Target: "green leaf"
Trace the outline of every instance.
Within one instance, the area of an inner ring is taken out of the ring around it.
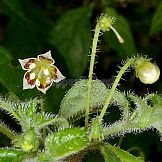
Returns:
[[[130,95],[128,96],[132,99],[136,106],[136,109],[138,113],[136,118],[134,119],[139,122],[138,123],[140,128],[147,128],[152,126],[158,129],[158,128],[160,129],[162,128],[158,125],[162,122],[162,104],[162,98],[156,94],[150,94],[143,98],[143,99],[137,96]]]
[[[75,117],[76,118],[81,116],[85,113],[86,105],[87,87],[87,80],[81,80],[74,84],[75,85],[71,88],[63,99],[60,108],[60,115],[66,118],[71,118]],[[102,106],[104,104],[107,94],[107,87],[99,80],[94,80],[92,83],[91,99],[90,104],[90,108],[91,112]]]
[[[32,120],[31,126],[34,125],[32,126],[37,128],[35,129],[40,129],[46,126],[55,124],[56,125],[62,127],[60,128],[65,128],[69,127],[69,123],[68,122],[65,118],[61,117],[57,117],[57,116],[52,114],[43,112],[44,113],[37,113]]]
[[[1,7],[4,11],[5,12],[10,15],[14,16],[15,15],[17,16],[24,21],[27,21],[23,12],[23,6],[19,0],[13,0],[7,1],[5,0],[1,0],[0,3]]]
[[[47,158],[48,156],[49,153],[49,157],[52,159],[50,160],[55,159],[55,160],[65,158],[65,157],[76,153],[82,150],[88,146],[89,142],[87,136],[87,134],[85,130],[80,128],[67,128],[69,129],[65,129],[53,134],[50,134],[45,140],[45,146],[46,150],[44,154]],[[47,154],[45,153],[47,152]]]
[[[162,30],[162,18],[161,20],[162,14],[162,4],[161,2],[158,6],[158,8],[156,10],[155,14],[154,14],[151,26],[150,31],[150,33],[149,31],[150,35],[154,34]]]
[[[19,134],[17,134],[12,130],[8,127],[0,120],[0,132],[2,133],[12,140],[13,140],[18,137],[16,136]]]
[[[60,111],[61,116],[62,116],[68,119],[69,118],[78,118],[82,117],[85,113],[86,108],[87,88],[87,80],[80,80],[70,89],[63,99],[61,104]],[[92,113],[96,111],[103,106],[110,90],[99,80],[93,80],[92,85],[91,95],[90,104],[90,113]],[[112,99],[111,104],[118,105],[123,112],[123,117],[127,117],[129,110],[129,104],[127,100],[124,95],[118,91],[115,91],[113,96]]]
[[[25,73],[26,72],[21,69],[20,65],[17,67],[13,65],[12,64],[13,60],[12,53],[11,53],[6,49],[2,47],[0,47],[0,82],[10,94],[11,95],[10,97],[18,98],[19,96],[22,99],[27,98],[36,97],[40,95],[38,91],[36,89],[32,89],[24,91],[23,88],[23,73]],[[18,60],[17,61],[18,63]]]
[[[9,1],[2,0],[1,2],[0,0],[0,5],[4,13],[9,17],[9,21],[7,26],[5,30],[6,30],[6,34],[5,39],[3,43],[7,48],[8,49],[13,52],[16,56],[20,57],[20,56],[24,55],[28,56],[34,53],[42,50],[46,40],[47,36],[47,31],[49,31],[50,26],[51,22],[48,19],[48,18],[43,15],[41,10],[35,4],[30,1],[11,0]]]
[[[162,121],[160,122],[154,123],[153,125],[154,129],[155,127],[158,132],[160,136],[160,141],[162,141]]]
[[[114,27],[122,37],[124,39],[124,43],[121,44],[116,37],[116,35],[110,30],[109,32],[105,32],[104,35],[106,39],[108,42],[117,53],[120,57],[125,58],[129,56],[133,56],[135,54],[136,50],[135,44],[134,41],[131,30],[129,24],[126,19],[122,16],[118,14],[117,13],[114,9],[110,8],[107,8],[106,11],[107,14],[115,17],[116,19],[116,20],[113,26],[115,26]]]
[[[101,152],[103,155],[105,159],[105,162],[144,162],[144,160],[143,160],[138,157],[136,157],[130,154],[130,153],[120,149],[119,147],[116,147],[109,144],[105,144],[105,145],[101,147]]]
[[[19,77],[21,73],[20,70],[20,68],[17,68],[11,65],[11,62],[12,58],[10,53],[4,48],[0,47],[0,57],[1,55],[0,64],[0,83],[2,83],[2,84],[8,91],[16,93],[21,93],[22,91],[20,87],[21,83],[22,85],[21,77]]]
[[[25,153],[22,151],[17,149],[7,148],[1,148],[0,151],[0,162],[12,162],[10,161],[15,162],[21,162]]]
[[[91,36],[90,31],[89,25],[91,13],[91,8],[89,7],[84,7],[72,10],[71,10],[64,14],[57,22],[53,28],[51,32],[51,34],[50,43],[54,45],[64,59],[66,63],[68,69],[71,75],[76,77],[82,75],[85,70],[87,66],[88,55],[89,51],[90,41]]]

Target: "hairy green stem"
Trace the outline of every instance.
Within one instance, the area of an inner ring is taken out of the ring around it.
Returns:
[[[44,105],[43,100],[43,96],[41,96],[40,105],[40,109],[42,114],[44,111]],[[43,139],[47,138],[46,137],[46,128],[44,126],[42,130],[43,132],[42,131],[43,135]]]
[[[92,79],[94,66],[95,60],[96,51],[98,39],[100,31],[100,27],[98,23],[97,24],[95,30],[95,32],[92,44],[92,50],[91,55],[90,66],[88,79],[87,86],[87,94],[86,107],[85,122],[85,127],[88,128],[89,113],[90,105],[90,99],[92,84]]]
[[[112,98],[114,92],[116,88],[117,87],[120,80],[122,76],[129,67],[131,65],[134,63],[135,58],[132,58],[128,60],[126,64],[124,64],[124,65],[119,72],[116,78],[110,91],[106,100],[103,108],[99,116],[99,120],[103,120],[102,119],[106,112],[107,108],[109,105]]]
[[[8,128],[7,129],[7,125],[6,127],[1,121],[0,123],[0,132],[1,132],[5,135],[9,137],[12,141],[16,138],[16,134],[13,132]]]
[[[130,131],[128,130],[138,129],[138,125],[134,123],[128,122],[130,123],[122,121],[121,122],[117,122],[113,124],[107,128],[104,128],[103,130],[103,134],[105,137],[109,136],[113,136],[119,134],[123,132],[126,133]]]

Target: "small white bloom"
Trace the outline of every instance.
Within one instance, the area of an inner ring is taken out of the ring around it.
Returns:
[[[27,71],[24,76],[23,81],[23,89],[31,89],[35,87],[40,91],[44,93],[51,87],[53,82],[57,82],[56,83],[64,79],[65,78],[61,73],[57,67],[53,65],[55,62],[51,55],[51,54],[50,50],[49,52],[37,56],[37,58],[30,58],[22,60],[20,58],[19,61],[22,67],[22,69]]]

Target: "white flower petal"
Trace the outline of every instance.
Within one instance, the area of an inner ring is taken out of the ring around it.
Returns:
[[[55,67],[57,70],[56,74],[57,78],[52,80],[55,81],[53,82],[57,83],[62,80],[66,78],[66,77],[62,75],[58,68],[55,66]]]
[[[31,63],[29,66],[30,71],[31,70],[35,68],[36,66],[36,64],[35,63]]]
[[[23,90],[26,89],[33,89],[35,86],[35,84],[32,85],[28,83],[26,78],[25,77],[25,76],[27,72],[26,72],[23,78]]]
[[[25,68],[25,66],[30,60],[34,59],[35,60],[37,58],[26,58],[28,59],[25,59],[21,60],[23,59],[18,59],[18,60],[20,63],[23,70],[29,70],[30,69],[30,65],[29,68]],[[31,62],[31,64],[32,64],[32,63]]]
[[[37,55],[39,56],[36,58],[40,59],[38,58],[43,57],[51,60],[53,65],[55,62],[51,55],[51,51],[49,51],[44,54]]]
[[[47,90],[51,87],[53,82],[50,82],[52,83],[45,88],[39,88],[39,86],[36,86],[38,90],[45,94]]]

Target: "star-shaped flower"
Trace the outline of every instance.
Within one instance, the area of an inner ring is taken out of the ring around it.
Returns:
[[[28,58],[23,60],[19,59],[22,69],[27,71],[24,76],[23,81],[23,89],[31,89],[35,87],[36,86],[38,90],[39,90],[44,93],[50,88],[53,82],[57,82],[56,83],[64,79],[66,77],[64,77],[56,66],[54,66],[55,61],[54,60],[51,55],[51,51],[48,52],[37,56],[37,58]]]

